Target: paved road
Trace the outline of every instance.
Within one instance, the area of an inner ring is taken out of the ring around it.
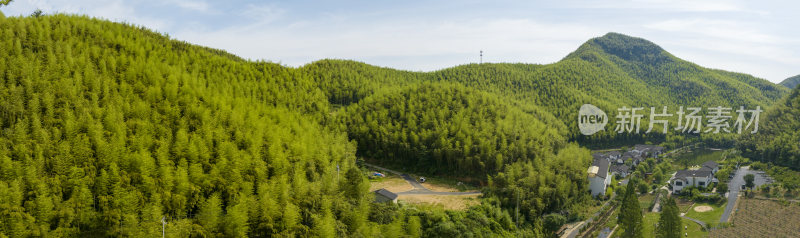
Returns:
[[[750,173],[755,175],[754,183],[756,187],[765,184],[769,183],[766,178],[765,174],[761,173],[761,171],[749,170],[749,166],[743,166],[738,169],[735,174],[734,178],[729,182],[728,187],[729,185],[728,202],[724,212],[720,218],[720,222],[727,222],[733,210],[740,191],[741,190],[741,186],[745,184],[744,177],[746,174]]]
[[[395,193],[401,195],[462,195],[483,194],[477,191],[471,192],[442,192],[432,191],[423,186],[423,185],[409,175],[404,173],[401,173],[397,171],[388,169],[378,166],[366,163],[364,163],[367,167],[371,167],[375,169],[386,171],[400,176],[407,182],[415,188],[408,191]]]
[[[695,219],[693,218],[687,217],[685,216],[681,216],[681,217],[692,221],[698,224],[702,227],[706,227],[706,223]]]
[[[413,178],[407,174],[401,174],[401,177],[414,187],[414,190],[416,190],[431,191],[426,188],[420,183]]]

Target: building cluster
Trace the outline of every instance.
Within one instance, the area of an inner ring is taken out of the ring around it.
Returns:
[[[633,170],[638,165],[647,158],[656,158],[665,152],[665,148],[657,145],[643,145],[639,144],[624,152],[619,151],[599,152],[593,153],[593,160],[592,164],[587,171],[590,183],[590,188],[592,196],[605,195],[607,186],[610,184],[612,176],[627,177]],[[625,161],[631,161],[628,163]]]
[[[707,161],[701,165],[699,169],[678,170],[670,181],[673,193],[680,193],[684,188],[691,187],[707,187],[712,184],[718,182],[714,176],[719,169],[719,163],[712,161]]]

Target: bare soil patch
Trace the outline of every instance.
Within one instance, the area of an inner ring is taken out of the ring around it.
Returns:
[[[713,208],[709,206],[703,205],[699,205],[701,206],[696,206],[692,209],[697,212],[707,212],[713,210]]]
[[[407,191],[412,190],[413,186],[411,185],[403,179],[398,176],[391,176],[382,179],[381,181],[371,182],[370,185],[370,191],[374,191],[383,188],[390,191],[395,193]]]
[[[472,194],[468,195],[399,195],[398,200],[414,204],[422,204],[420,203],[439,205],[443,206],[445,209],[456,210],[462,210],[467,208],[471,206],[479,204],[478,194]]]

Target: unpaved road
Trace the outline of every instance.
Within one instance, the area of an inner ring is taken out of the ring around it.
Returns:
[[[365,166],[380,170],[386,171],[401,176],[403,179],[414,187],[414,189],[408,191],[396,193],[399,195],[464,195],[483,194],[480,192],[442,192],[432,191],[425,187],[409,175],[404,173],[401,173],[397,171],[366,163],[364,163]]]

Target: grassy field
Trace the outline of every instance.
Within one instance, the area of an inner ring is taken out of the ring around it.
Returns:
[[[413,186],[411,185],[399,176],[395,175],[388,175],[387,177],[379,178],[381,177],[374,178],[370,180],[370,191],[373,191],[384,188],[385,189],[395,193],[400,192],[412,190]]]
[[[480,204],[480,199],[478,194],[473,194],[471,195],[399,195],[398,200],[403,203],[414,204],[429,204],[435,206],[440,206],[445,209],[452,210],[462,210],[472,206]]]
[[[716,160],[714,161],[720,160],[725,152],[725,150],[713,150],[706,148],[701,148],[699,149],[695,149],[690,152],[683,153],[673,156],[675,163],[684,166],[692,166],[699,165],[707,161]]]
[[[689,235],[683,237],[706,237],[707,233],[703,231],[701,226],[694,222],[690,220],[686,219],[681,219],[682,221],[683,233]],[[655,237],[655,225],[658,221],[660,217],[660,213],[646,213],[643,220],[644,224],[644,233],[645,237]]]
[[[718,204],[704,203],[695,203],[695,205],[687,212],[685,216],[693,218],[704,222],[711,225],[713,227],[719,224],[719,220],[724,210],[727,203]],[[708,206],[712,208],[712,211],[700,212],[697,211],[694,209],[700,206]]]
[[[414,204],[427,204],[433,206],[438,206],[450,210],[462,210],[480,203],[480,195],[476,194],[470,195],[399,195],[398,199],[401,203]],[[389,174],[385,177],[373,177],[370,181],[370,191],[374,191],[380,189],[385,189],[397,193],[411,190],[415,188],[398,175]],[[427,182],[422,185],[433,191],[444,191],[448,192],[461,190],[444,183],[431,183]]]
[[[644,195],[639,195],[638,199],[640,204],[640,208],[647,212],[649,211],[649,209],[653,202],[655,198],[655,194],[642,194]]]
[[[654,213],[648,212],[644,213],[643,224],[644,232],[644,237],[655,237],[655,225],[658,221],[660,217],[660,213]],[[696,223],[687,219],[682,219],[682,233],[688,234],[688,236],[683,236],[692,238],[696,237],[698,238],[707,236],[707,233]],[[619,229],[614,233],[613,237],[621,237],[622,234]]]

